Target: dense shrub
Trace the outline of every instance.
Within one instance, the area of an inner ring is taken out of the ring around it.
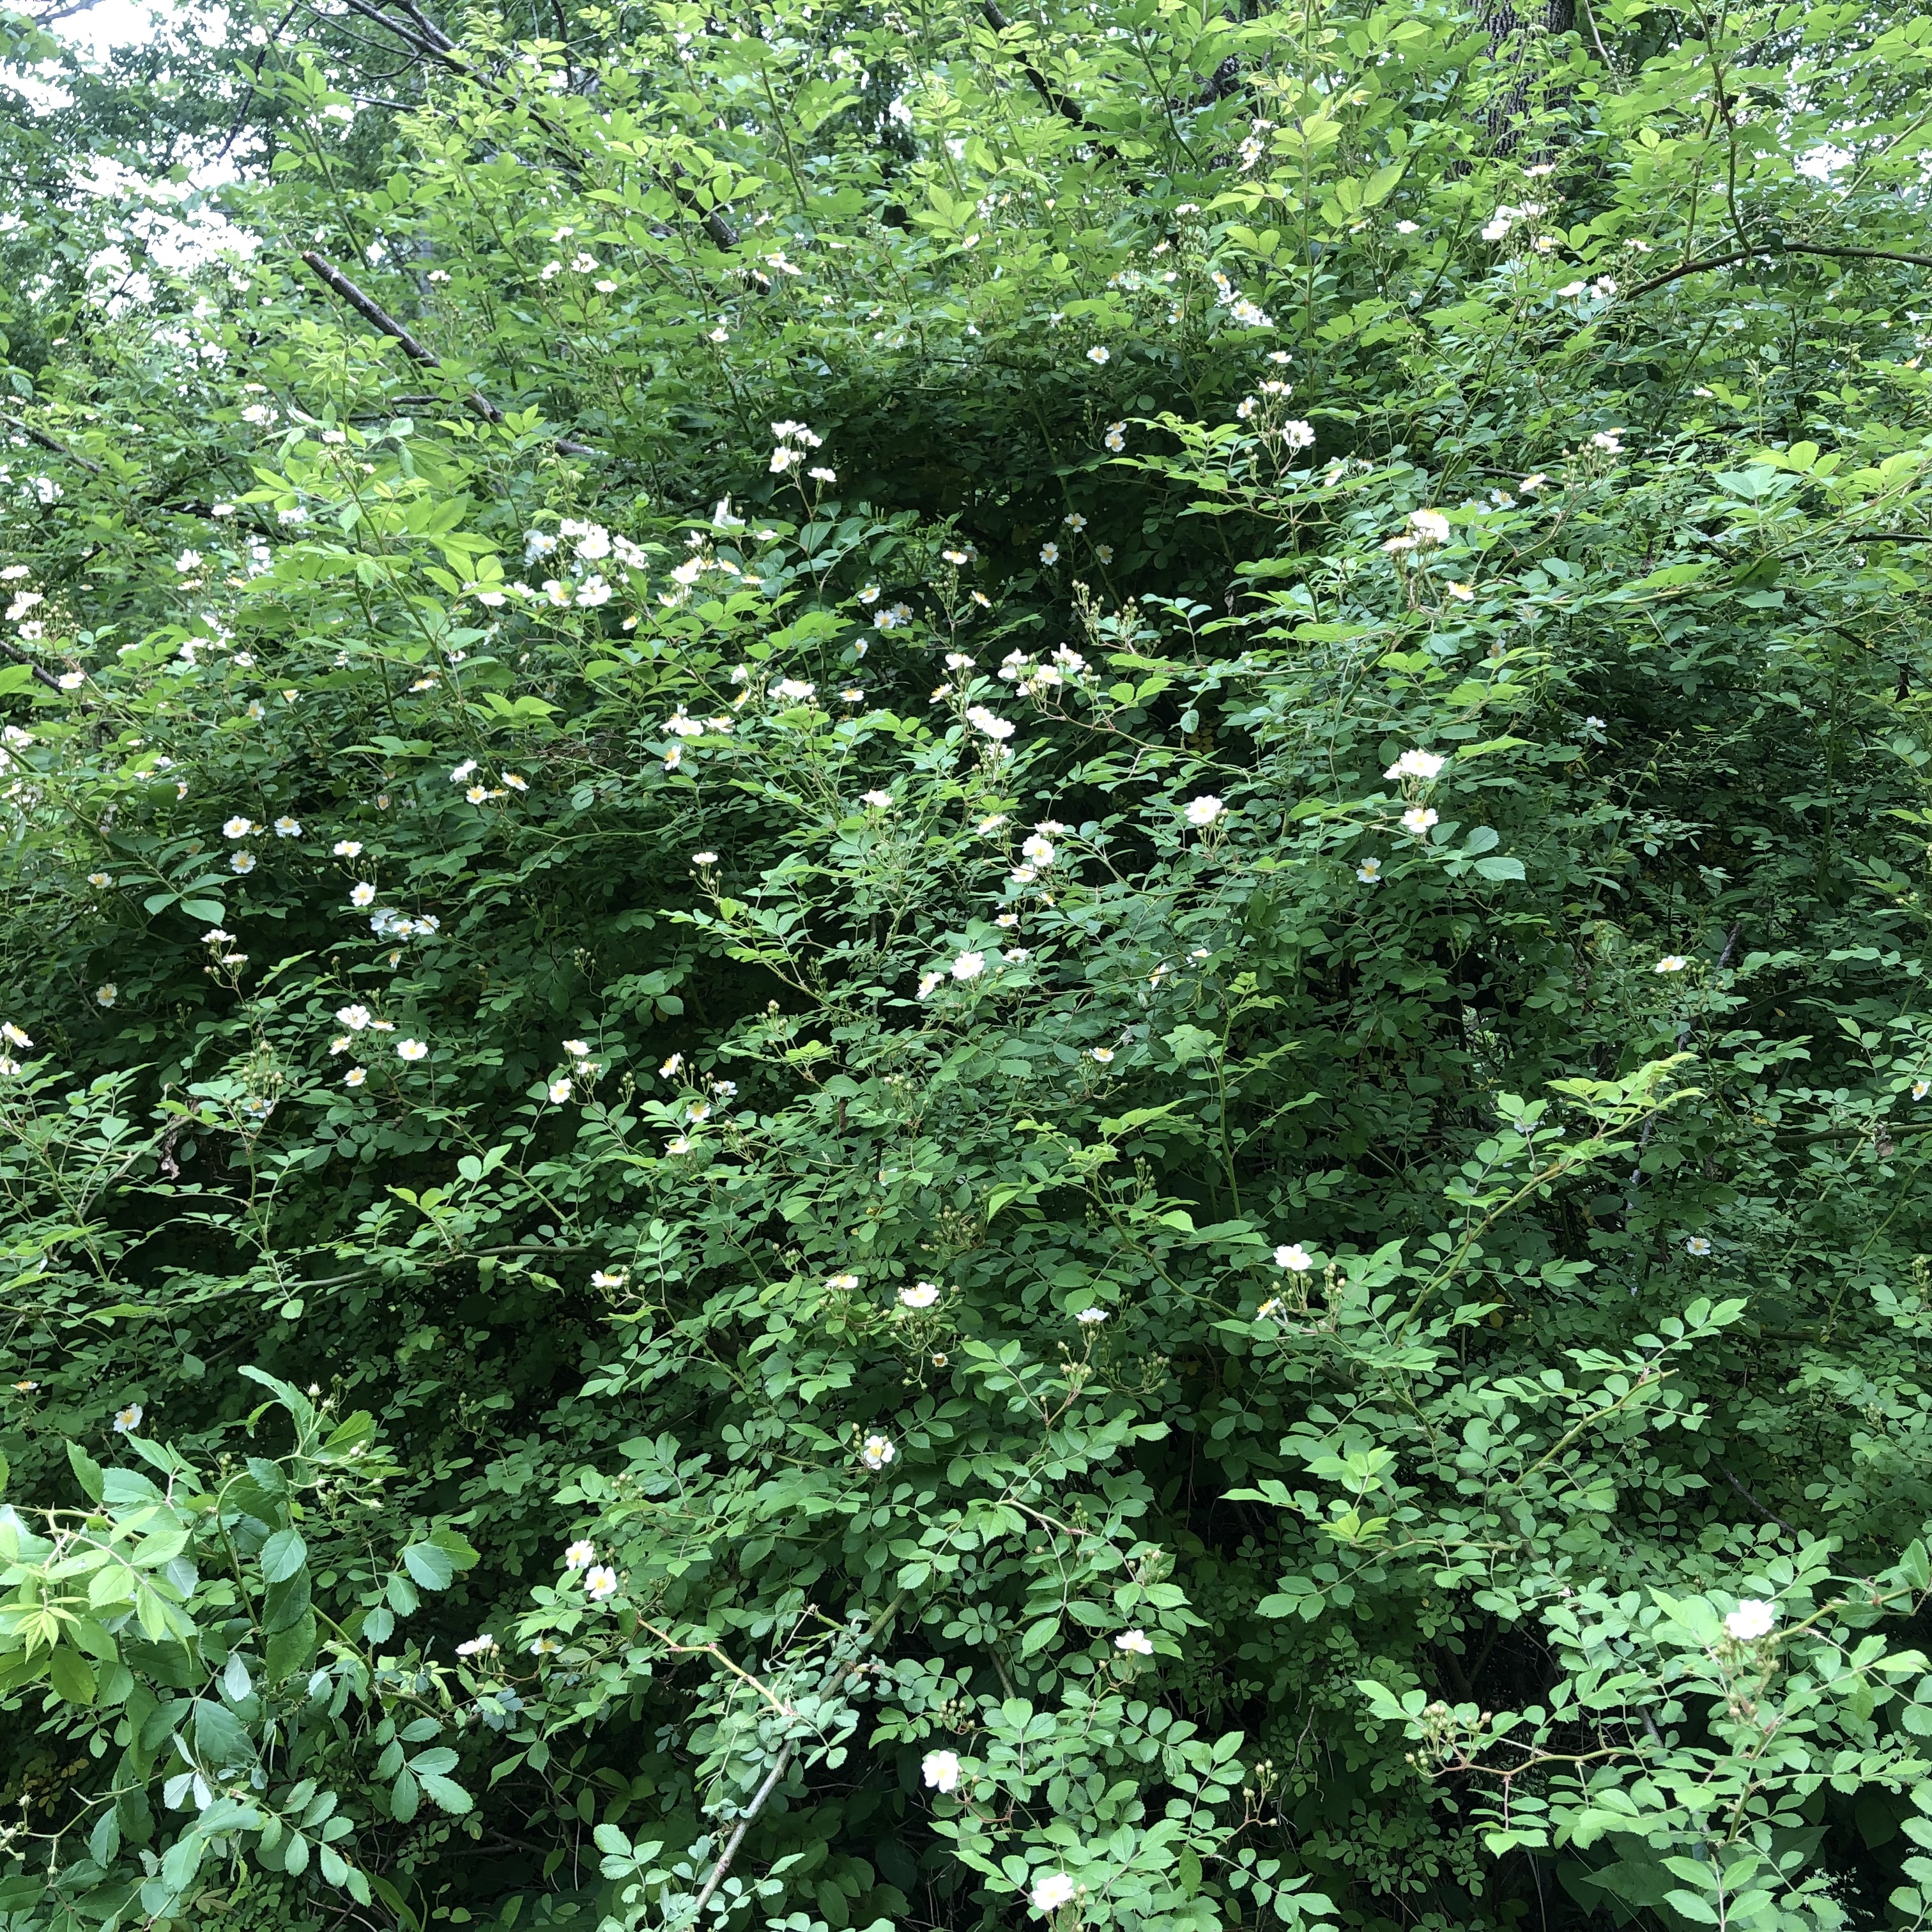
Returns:
[[[87,199],[46,143],[123,141],[98,76],[66,117],[22,123],[4,491],[7,883],[0,1124],[9,1360],[0,1636],[13,1926],[303,1927],[1395,1926],[1918,1924],[1932,1666],[1910,1646],[1932,1576],[1928,1201],[1926,389],[1916,320],[1930,18],[1850,7],[1470,16],[1427,0],[1270,13],[1124,0],[1064,14],[651,11],[444,22],[398,4],[256,45],[222,235],[171,254],[133,188]]]

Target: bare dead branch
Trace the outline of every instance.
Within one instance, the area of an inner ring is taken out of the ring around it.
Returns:
[[[1680,265],[1628,290],[1625,299],[1633,299],[1688,275],[1737,265],[1756,258],[1782,254],[1886,261],[1932,268],[1932,256],[1875,249],[1778,241],[1760,242],[1750,248]]]

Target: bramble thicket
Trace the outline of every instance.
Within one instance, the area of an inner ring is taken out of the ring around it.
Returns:
[[[1564,0],[1096,0],[1085,6],[770,0],[752,7],[241,1],[84,60],[40,16],[0,14],[0,1142],[5,1354],[0,1384],[0,1923],[49,1932],[1041,1932],[1922,1928],[1932,1918],[1932,7]]]

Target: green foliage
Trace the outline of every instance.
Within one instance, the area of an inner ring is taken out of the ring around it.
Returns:
[[[6,287],[0,1164],[8,1327],[0,1614],[9,1927],[682,1928],[1512,1927],[1526,1917],[1781,1932],[1932,1916],[1932,1665],[1920,1652],[1932,1517],[1927,953],[1932,441],[1916,315],[1932,16],[1845,7],[1672,12],[1623,2],[1511,29],[1425,1],[1280,13],[1138,0],[1065,15],[686,8],[446,20],[373,4],[292,35],[263,15],[232,80],[171,95],[166,46],[19,124]],[[77,189],[88,162],[206,158],[226,131],[242,164],[197,240],[158,222],[160,186]],[[40,30],[8,16],[0,56],[44,60]]]

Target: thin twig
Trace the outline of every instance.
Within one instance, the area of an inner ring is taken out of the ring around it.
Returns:
[[[1803,1541],[1809,1540],[1805,1534],[1767,1506],[1749,1489],[1734,1475],[1721,1460],[1714,1459],[1714,1466],[1734,1491],[1762,1516]]]
[[[693,1915],[694,1919],[701,1916],[714,1891],[723,1879],[750,1828],[787,1769],[794,1748],[789,1741],[783,1746],[771,1769],[749,1806],[746,1808],[700,1892]]]
[[[28,666],[36,679],[56,692],[62,688],[58,678],[10,643],[0,640],[0,652],[16,663]]]
[[[24,420],[0,412],[0,423],[16,430],[43,448],[64,457],[97,477],[103,473],[101,466],[71,450],[53,436]]]
[[[1680,266],[1628,290],[1625,299],[1632,299],[1687,275],[1738,264],[1756,257],[1781,254],[1879,260],[1932,268],[1932,256],[1880,250],[1768,240],[1750,248]]]
[[[441,368],[441,358],[352,280],[314,250],[304,250],[299,259],[330,289],[382,333],[396,340],[406,354],[424,368]],[[505,420],[501,409],[473,390],[464,400],[468,408],[491,424],[500,424]],[[554,446],[562,454],[591,457],[602,454],[594,448],[569,439],[560,438]]]

